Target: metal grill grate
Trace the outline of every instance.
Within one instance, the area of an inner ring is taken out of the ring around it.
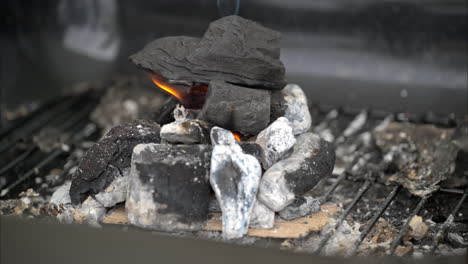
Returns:
[[[72,156],[72,150],[84,140],[97,140],[98,128],[87,118],[98,102],[99,94],[95,92],[89,92],[79,96],[67,97],[46,104],[30,115],[14,123],[0,132],[0,154],[3,158],[0,162],[0,176],[6,176],[6,182],[2,187],[1,198],[13,197],[33,184],[30,177],[40,174],[41,170],[49,166],[65,167],[60,176],[64,180],[69,176],[71,169],[78,163],[78,158]],[[342,109],[334,109],[323,107],[311,107],[314,120],[320,120],[314,129],[316,133],[328,129],[335,134],[335,145],[338,146],[347,140],[351,139],[360,132],[369,131],[374,127],[390,116],[396,120],[423,123],[429,123],[447,127],[453,126],[457,123],[452,116],[440,118],[431,113],[421,117],[404,114],[391,114],[374,111],[357,111]],[[321,186],[321,201],[326,202],[332,199],[336,194],[338,187],[346,183],[359,187],[349,202],[342,201],[346,207],[338,217],[334,226],[328,232],[321,236],[316,253],[322,253],[330,239],[347,218],[358,215],[359,211],[355,212],[356,207],[368,190],[381,184],[368,179],[354,182],[347,178],[347,172],[345,170],[338,175],[334,175],[329,179],[322,180],[323,183],[333,179],[332,183],[325,188]],[[67,144],[71,149],[56,149],[49,153],[43,153],[30,141],[43,127],[52,126],[73,135]],[[393,186],[381,203],[371,212],[370,217],[360,235],[349,250],[347,255],[355,255],[363,242],[372,230],[377,222],[384,214],[402,191],[401,186]],[[435,252],[441,240],[445,235],[449,227],[456,219],[458,212],[466,205],[465,201],[468,195],[468,189],[463,190],[453,189],[441,189],[439,191],[459,197],[451,212],[447,217],[444,223],[438,225],[431,244],[431,252]],[[400,222],[399,232],[391,244],[388,254],[393,255],[409,228],[410,220],[420,213],[430,198],[423,198],[411,197],[415,200],[419,199],[414,208],[400,208],[401,212],[406,210],[410,213],[405,217],[398,217],[396,222]],[[360,129],[351,128],[351,123],[364,114],[368,117]],[[355,158],[349,168],[358,162]]]

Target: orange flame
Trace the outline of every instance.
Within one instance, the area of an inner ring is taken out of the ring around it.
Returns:
[[[232,133],[235,139],[240,142],[242,141],[239,133],[235,132]]]
[[[176,89],[169,86],[156,79],[154,76],[151,76],[152,81],[159,87],[177,98],[179,101],[183,101],[183,97],[182,96]]]

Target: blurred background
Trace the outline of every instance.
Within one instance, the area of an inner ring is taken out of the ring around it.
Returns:
[[[171,35],[202,36],[209,22],[226,15],[235,14],[257,21],[283,33],[281,56],[286,68],[288,82],[299,83],[307,93],[311,102],[329,105],[416,113],[427,112],[462,115],[467,113],[468,5],[466,0],[287,0],[202,0],[196,1],[178,0],[130,1],[108,0],[56,0],[42,1],[3,1],[0,46],[1,58],[0,101],[2,110],[13,108],[21,104],[53,98],[75,83],[99,80],[103,81],[121,76],[141,74],[126,58],[156,38]]]

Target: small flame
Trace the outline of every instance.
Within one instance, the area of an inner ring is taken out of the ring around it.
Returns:
[[[152,81],[159,87],[177,98],[179,101],[183,101],[182,95],[174,88],[171,87],[165,84],[158,80],[153,76],[151,76]]]
[[[235,132],[233,132],[233,135],[236,140],[240,142],[242,141],[239,133]]]

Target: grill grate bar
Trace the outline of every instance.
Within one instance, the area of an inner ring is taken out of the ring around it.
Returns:
[[[361,233],[358,239],[354,242],[353,246],[349,252],[348,251],[348,256],[354,255],[359,247],[362,243],[365,238],[372,229],[373,227],[381,216],[385,211],[394,199],[401,189],[401,185],[396,185],[388,195],[376,214],[374,215],[366,227]]]
[[[71,129],[75,126],[79,124],[86,119],[90,111],[94,108],[94,104],[89,104],[81,111],[77,114],[71,118],[68,118],[64,123],[60,124],[57,128],[62,131],[66,131]],[[0,175],[2,175],[7,172],[11,169],[16,165],[28,157],[36,150],[37,150],[37,147],[32,147],[22,153],[13,160],[0,169]],[[62,116],[65,118],[68,116]]]
[[[37,150],[37,147],[31,147],[25,151],[18,156],[7,164],[4,167],[0,168],[0,175],[2,175],[4,174],[28,157],[36,150]]]
[[[332,230],[331,230],[325,234],[325,235],[319,243],[319,245],[316,251],[316,253],[320,253],[321,252],[328,241],[334,233],[341,225],[342,223],[357,203],[362,197],[365,192],[369,189],[371,185],[371,181],[367,180],[366,180],[359,190],[355,196],[352,201],[343,213],[341,214]]]
[[[56,99],[45,103],[41,105],[35,110],[30,113],[17,121],[12,121],[14,122],[10,125],[0,130],[0,138],[2,138],[8,135],[12,132],[15,131],[34,119],[36,117],[43,114],[43,113],[47,111],[51,108],[58,104],[58,102],[62,99]]]
[[[454,221],[456,215],[464,203],[464,202],[468,196],[468,187],[467,187],[464,192],[457,204],[445,221],[440,227],[438,231],[434,237],[433,242],[431,246],[431,250],[430,253],[433,254],[437,250],[439,242],[445,235],[448,229],[452,224]]]
[[[58,106],[54,107],[42,115],[34,119],[33,118],[34,122],[28,127],[23,128],[23,130],[19,131],[15,131],[14,136],[3,144],[0,148],[0,153],[5,152],[11,148],[16,144],[16,141],[22,137],[27,137],[36,131],[44,127],[49,123],[61,118],[65,119],[71,115],[71,105],[75,105],[85,98],[82,96],[80,97],[73,98],[70,100],[65,100],[58,104]]]
[[[346,178],[346,174],[344,172],[342,173],[341,173],[333,184],[322,197],[320,200],[320,204],[324,203],[325,202],[329,199],[330,196],[341,182]]]
[[[408,231],[410,222],[413,218],[413,217],[417,215],[423,207],[427,200],[427,198],[421,198],[415,208],[405,222],[405,223],[400,230],[397,236],[392,243],[391,247],[390,248],[390,255],[394,254],[397,247],[400,243],[403,237],[407,232]]]
[[[439,191],[447,193],[456,194],[462,195],[466,192],[464,191],[459,189],[445,188],[440,188]]]
[[[38,164],[21,176],[19,176],[17,180],[2,190],[0,194],[0,198],[4,196],[12,189],[30,177],[39,170],[53,161],[58,157],[67,152],[61,149],[56,149],[42,160]],[[87,126],[77,133],[73,139],[74,143],[82,140],[88,137],[92,134],[98,130],[94,124],[91,129]]]

